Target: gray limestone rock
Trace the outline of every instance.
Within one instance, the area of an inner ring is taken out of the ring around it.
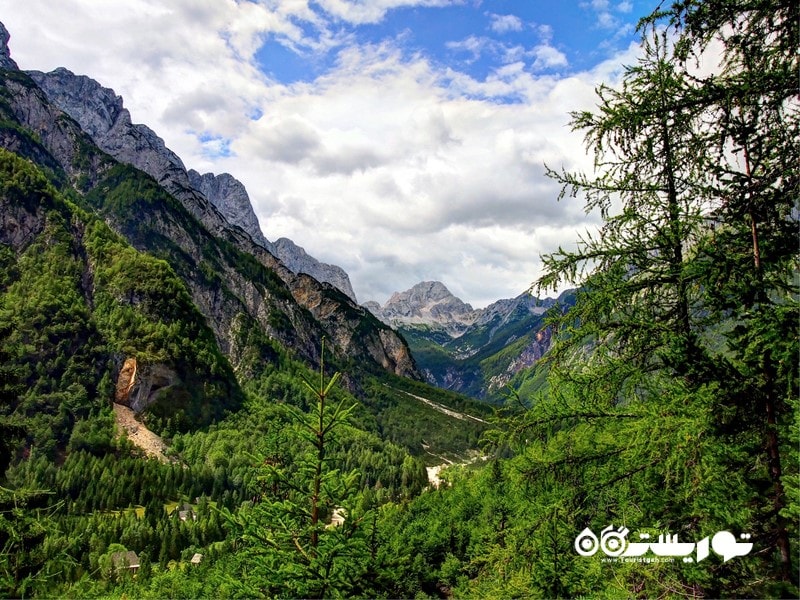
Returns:
[[[210,173],[201,174],[191,168],[188,172],[189,182],[191,186],[205,196],[222,214],[230,223],[243,229],[257,243],[269,250],[273,254],[277,254],[274,245],[265,238],[262,231],[257,217],[254,211],[247,191],[241,182],[228,173],[217,175]]]
[[[10,38],[10,34],[2,23],[0,23],[0,69],[17,70],[18,67],[15,61],[11,58],[10,51],[8,47],[8,43]]]
[[[471,306],[453,295],[440,281],[425,281],[417,284],[407,291],[394,293],[388,301],[381,307],[379,312],[373,311],[374,305],[368,307],[384,322],[393,326],[424,325],[431,325],[442,328],[452,337],[460,336],[478,317],[481,312],[474,310]]]
[[[348,274],[340,267],[319,261],[306,253],[304,249],[287,238],[280,238],[274,244],[276,255],[289,269],[296,273],[306,273],[319,281],[329,283],[349,297],[352,301],[356,303],[356,296],[353,290]]]
[[[187,171],[181,159],[165,145],[164,141],[145,125],[132,123],[129,111],[123,107],[122,98],[89,77],[76,75],[63,67],[48,73],[33,71],[28,73],[43,90],[54,104],[73,118],[92,138],[100,148],[118,160],[132,165],[149,174],[180,201],[217,236],[233,225],[247,234],[254,242],[282,260],[292,272],[308,274],[337,288],[355,302],[355,296],[347,274],[339,267],[320,262],[289,240],[280,240],[274,244],[268,241],[263,234],[244,185],[230,174],[215,175],[211,173],[201,174],[195,171]]]

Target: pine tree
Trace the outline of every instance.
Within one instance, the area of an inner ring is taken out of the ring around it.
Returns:
[[[238,578],[236,583],[246,595],[258,594],[316,598],[347,595],[358,583],[366,567],[367,546],[364,520],[367,514],[359,514],[355,492],[359,477],[357,471],[342,472],[332,464],[331,447],[336,444],[337,430],[344,426],[355,406],[346,407],[346,396],[332,405],[333,390],[340,376],[338,372],[326,381],[323,343],[318,380],[314,382],[304,378],[304,383],[315,400],[308,415],[291,406],[286,407],[292,416],[293,428],[289,444],[294,445],[291,465],[283,460],[275,460],[276,448],[270,448],[261,462],[259,478],[262,487],[255,503],[244,507],[235,514],[224,512],[236,538],[244,545],[237,555],[247,576]],[[346,516],[344,522],[337,526],[327,523],[335,510]]]
[[[785,446],[793,401],[797,396],[797,288],[791,273],[796,269],[798,106],[788,74],[798,72],[797,55],[782,43],[796,39],[797,20],[783,2],[679,2],[642,23],[644,58],[626,71],[621,89],[599,88],[599,110],[572,115],[595,155],[595,175],[550,172],[565,187],[562,195],[583,196],[587,210],[599,210],[604,222],[598,234],[583,236],[575,250],[562,250],[545,258],[546,273],[537,283],[541,289],[570,284],[580,286],[575,308],[550,316],[558,340],[551,354],[551,393],[513,424],[524,456],[519,468],[531,479],[551,485],[553,509],[565,506],[578,527],[620,524],[669,528],[697,538],[725,529],[753,532],[757,545],[770,551],[720,565],[713,574],[701,565],[660,566],[647,577],[631,572],[621,578],[638,593],[657,594],[671,588],[712,595],[736,593],[747,595],[796,593],[796,587],[785,587],[792,574],[791,534],[781,457],[793,456],[791,478],[796,477],[797,451]],[[723,39],[722,70],[702,77],[690,57],[702,54],[711,38]],[[664,19],[677,29],[662,29]]]

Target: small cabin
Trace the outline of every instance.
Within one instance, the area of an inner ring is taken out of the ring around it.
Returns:
[[[191,520],[196,521],[198,517],[196,512],[194,508],[188,503],[184,503],[183,505],[180,505],[174,509],[173,513],[177,512],[180,520],[183,521]]]
[[[140,561],[138,555],[133,551],[120,551],[112,554],[111,557],[112,564],[115,570],[124,570],[126,569],[136,573],[140,566]]]

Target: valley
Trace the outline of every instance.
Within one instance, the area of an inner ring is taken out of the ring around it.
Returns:
[[[570,113],[573,133],[582,131],[595,171],[540,165],[532,148],[552,153],[546,131],[523,131],[525,120],[493,134],[486,123],[534,107],[528,93],[564,102],[536,87],[559,78],[571,90],[587,83],[551,43],[552,29],[482,10],[480,31],[497,36],[538,35],[538,44],[523,52],[489,41],[443,42],[450,53],[479,50],[521,58],[478,81],[451,69],[430,78],[435,65],[416,50],[409,90],[432,84],[440,110],[414,109],[407,129],[375,152],[358,128],[342,129],[326,140],[311,118],[281,115],[279,94],[258,107],[242,98],[163,90],[163,115],[184,115],[181,102],[194,99],[225,127],[231,106],[246,106],[247,120],[263,125],[256,142],[186,129],[198,165],[237,165],[236,152],[259,151],[254,170],[296,174],[337,189],[336,211],[352,210],[351,195],[367,179],[375,199],[362,215],[380,235],[419,227],[437,235],[489,233],[486,272],[528,251],[516,247],[524,236],[558,241],[558,249],[541,255],[541,272],[520,274],[520,294],[476,309],[431,277],[380,302],[358,299],[347,270],[313,257],[292,238],[268,239],[247,189],[233,174],[191,169],[148,125],[135,123],[121,96],[100,82],[67,69],[25,70],[12,58],[9,31],[0,26],[0,596],[14,598],[333,598],[798,597],[800,501],[797,247],[800,114],[796,93],[798,21],[786,2],[668,2],[628,27],[641,39],[627,51],[636,66],[596,65],[595,109]],[[392,83],[405,53],[370,44],[363,57],[332,49],[398,9],[345,2],[304,4],[332,53],[329,68]],[[376,246],[350,262],[397,279],[452,275],[452,257],[436,256],[433,248]],[[484,214],[473,180],[456,170],[452,150],[515,161],[513,172],[550,180],[522,193],[504,173],[484,175],[493,214]],[[336,227],[309,198],[279,197],[267,189],[276,222],[313,213],[315,227]],[[337,88],[328,72],[281,86],[298,110]],[[275,17],[292,3],[206,6],[191,17],[200,23],[216,10]],[[206,41],[230,49],[259,24],[248,17]],[[580,212],[598,226],[575,241],[559,241]],[[282,52],[297,52],[304,18],[292,12]],[[256,90],[278,77],[253,66],[274,56],[244,57]],[[451,129],[458,116],[480,129],[480,149]],[[720,63],[700,78],[695,62],[711,49]],[[697,547],[681,560],[662,561],[663,547]],[[400,253],[436,264],[429,270],[398,264]],[[398,156],[398,147],[417,148],[418,137],[437,150]],[[152,70],[180,62],[179,55],[153,58]],[[172,32],[172,9],[159,16],[160,32]],[[448,201],[431,210],[433,190],[445,189]],[[635,545],[624,537],[643,539],[683,540]],[[624,3],[611,9],[618,18],[634,8]],[[341,245],[354,244],[351,232],[338,232]],[[512,93],[511,74],[527,82]],[[413,27],[392,42],[411,42]],[[145,28],[136,50],[147,53]],[[88,53],[115,55],[114,45]]]
[[[458,392],[495,404],[502,403],[510,390],[525,387],[528,393],[534,393],[539,389],[540,369],[538,364],[551,345],[551,332],[545,321],[548,310],[566,311],[574,302],[575,291],[568,291],[555,298],[538,299],[526,292],[515,298],[500,300],[481,310],[476,310],[456,297],[440,282],[423,282],[404,292],[395,294],[382,306],[375,302],[365,303],[365,307],[385,323],[397,329],[408,343],[418,367],[428,382],[438,387]]]

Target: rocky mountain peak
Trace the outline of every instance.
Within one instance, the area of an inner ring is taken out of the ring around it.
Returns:
[[[305,250],[287,238],[280,238],[273,245],[276,257],[295,273],[304,273],[311,276],[319,281],[329,283],[349,297],[353,302],[357,302],[355,293],[352,287],[348,274],[341,268],[335,265],[324,263],[307,254]]]
[[[131,121],[129,112],[123,106],[123,99],[111,89],[102,86],[96,81],[86,76],[77,75],[62,66],[46,74],[38,71],[32,71],[28,73],[45,92],[51,101],[77,121],[83,130],[96,141],[103,139],[118,123],[130,125]]]
[[[133,124],[128,110],[124,108],[122,98],[111,89],[104,87],[89,77],[76,75],[63,67],[47,73],[32,71],[28,72],[52,103],[75,120],[100,148],[118,160],[132,165],[150,175],[181,202],[215,234],[223,234],[232,224],[248,234],[252,241],[277,257],[294,273],[304,273],[335,286],[355,302],[355,296],[347,274],[339,267],[323,263],[306,254],[304,250],[289,240],[277,245],[268,241],[263,234],[244,185],[230,174],[215,175],[211,173],[201,174],[195,171],[187,171],[181,160],[152,129],[142,124]]]
[[[436,281],[424,281],[403,292],[395,292],[383,306],[376,310],[377,302],[364,305],[385,322],[395,327],[406,325],[432,325],[443,328],[453,337],[460,335],[478,316],[480,312],[475,310],[468,304],[453,295],[443,283]]]
[[[212,173],[201,174],[190,168],[188,175],[191,186],[205,196],[223,215],[230,223],[243,229],[257,243],[276,255],[275,246],[265,238],[245,187],[239,180],[227,173],[216,175]]]
[[[8,45],[10,38],[10,34],[2,23],[0,23],[0,68],[11,70],[18,70],[18,67],[16,63],[11,57]]]
[[[122,98],[109,88],[105,88],[91,78],[75,74],[63,67],[47,73],[28,71],[29,75],[44,92],[52,103],[75,120],[101,149],[119,161],[132,165],[153,177],[171,193],[186,203],[188,190],[192,194],[184,164],[176,154],[167,148],[163,140],[150,128],[141,124],[133,124],[128,110],[124,108]],[[190,198],[188,203],[197,203],[198,199]],[[199,204],[208,201],[204,197]]]
[[[255,242],[242,228],[233,226],[209,199],[192,186],[182,162],[148,126],[133,124],[118,95],[92,80],[61,69],[48,73],[32,72],[26,77],[0,77],[7,117],[22,134],[0,138],[0,147],[16,153],[21,141],[40,140],[37,144],[29,144],[23,149],[48,169],[62,171],[76,181],[86,181],[93,190],[103,190],[92,202],[97,202],[104,219],[137,250],[162,254],[186,285],[198,317],[205,320],[218,348],[236,365],[242,360],[241,327],[257,326],[269,337],[312,363],[319,360],[319,338],[330,335],[337,355],[380,366],[402,376],[420,377],[405,341],[347,298],[311,276],[294,273],[265,248]],[[25,217],[18,226],[12,218],[0,236],[15,240],[41,227],[41,219]],[[228,175],[220,180],[219,189],[239,189]],[[104,193],[114,191],[122,202],[105,203]],[[128,185],[160,200],[153,202],[140,198]],[[119,167],[108,156],[135,169]],[[208,274],[209,267],[215,270],[214,276]]]

